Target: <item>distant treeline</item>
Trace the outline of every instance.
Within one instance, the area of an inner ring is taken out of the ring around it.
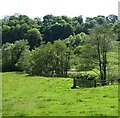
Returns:
[[[118,32],[118,21],[117,23],[118,17],[115,15],[110,15],[106,17],[100,15],[92,18],[88,17],[87,16],[84,22],[83,21],[83,17],[81,16],[74,17],[72,18],[65,16],[58,16],[48,15],[44,16],[42,20],[38,17],[32,19],[25,15],[17,14],[16,14],[12,16],[7,16],[2,19],[1,18],[2,24],[2,40],[3,44],[7,42],[12,43],[13,43],[17,40],[27,39],[29,43],[30,47],[30,49],[34,49],[33,48],[38,46],[42,43],[40,42],[45,42],[45,43],[49,42],[53,43],[55,40],[59,39],[63,40],[71,35],[76,35],[82,32],[86,34],[89,34],[89,29],[94,28],[96,24],[102,24],[105,22],[106,22],[112,25],[115,32]]]
[[[0,63],[3,71],[23,71],[32,75],[53,76],[67,76],[70,69],[75,69],[79,71],[86,71],[94,69],[98,69],[97,70],[100,80],[106,80],[108,76],[108,66],[111,65],[113,60],[108,60],[111,50],[116,46],[120,39],[119,35],[120,31],[120,22],[116,15],[102,16],[92,17],[94,18],[87,17],[84,22],[82,16],[80,16],[71,18],[66,16],[58,16],[48,15],[44,16],[42,20],[39,18],[30,19],[29,17],[25,15],[16,14],[12,16],[7,16],[1,19],[2,23],[2,41],[3,43],[0,49],[0,53],[2,56]],[[118,62],[114,62],[114,64],[118,65]],[[110,68],[109,66],[109,71],[114,71]],[[115,56],[118,53],[115,51]]]

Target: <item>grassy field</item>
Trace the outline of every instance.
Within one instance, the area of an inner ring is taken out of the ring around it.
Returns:
[[[118,85],[111,85],[102,87],[92,88],[85,88],[71,89],[72,84],[73,85],[72,81],[74,81],[70,78],[50,78],[34,76],[29,76],[26,74],[24,74],[16,72],[8,72],[2,74],[2,89],[3,91],[2,96],[3,112],[3,116],[117,116],[118,114]]]

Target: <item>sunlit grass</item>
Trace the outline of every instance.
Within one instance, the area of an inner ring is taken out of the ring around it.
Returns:
[[[27,74],[23,74],[15,72],[6,72],[8,73],[3,73],[3,80],[2,78],[3,84],[3,102],[3,116],[117,116],[118,114],[118,87],[117,85],[113,85],[101,87],[93,88],[85,88],[71,89],[72,84],[73,80],[70,78],[50,78],[34,76],[28,76]]]

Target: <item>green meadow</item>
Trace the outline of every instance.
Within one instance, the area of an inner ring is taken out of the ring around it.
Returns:
[[[73,80],[70,78],[64,78],[56,77],[52,78],[37,76],[29,76],[29,75],[17,72],[4,72],[6,73],[2,73],[2,105],[2,110],[3,116],[118,116],[118,85],[101,86],[94,88],[82,88],[78,87],[77,89],[70,89],[73,85]]]

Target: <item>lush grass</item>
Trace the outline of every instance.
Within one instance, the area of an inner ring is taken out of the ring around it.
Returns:
[[[91,88],[87,88],[71,89],[72,84],[73,86],[72,79],[70,78],[50,78],[34,76],[27,76],[29,75],[13,72],[2,73],[3,91],[3,116],[117,116],[118,114],[118,86],[116,85],[112,85],[103,87]]]

